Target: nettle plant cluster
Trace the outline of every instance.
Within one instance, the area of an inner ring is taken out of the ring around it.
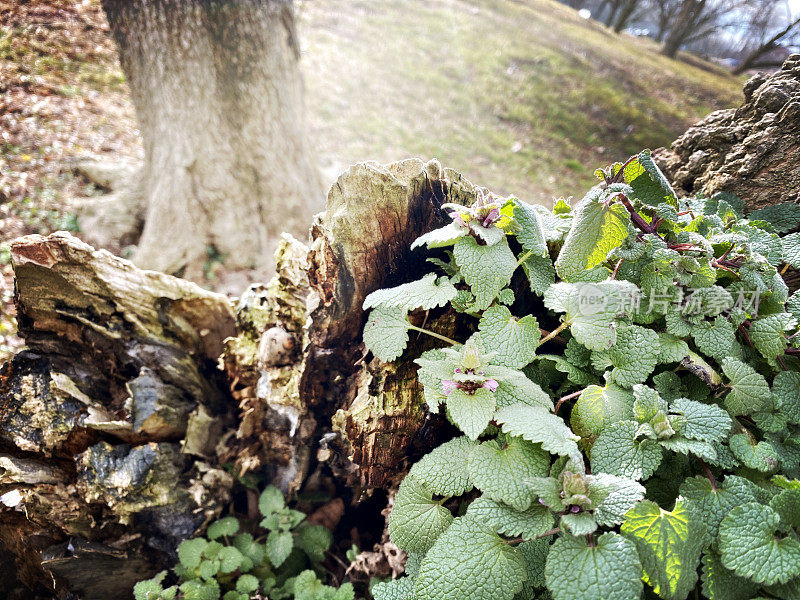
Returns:
[[[151,579],[139,582],[134,588],[134,600],[246,600],[254,598],[309,600],[354,600],[355,594],[351,583],[347,583],[338,588],[325,585],[319,579],[327,576],[321,564],[332,543],[332,535],[327,528],[306,522],[304,513],[288,507],[281,492],[273,486],[268,486],[259,497],[259,509],[263,517],[259,525],[267,531],[259,537],[241,530],[239,519],[232,516],[225,517],[208,526],[205,538],[199,537],[184,541],[177,548],[179,563],[173,569],[177,583],[165,587],[164,583],[169,573],[163,571]]]
[[[445,205],[453,223],[419,237],[412,246],[432,248],[432,272],[417,281],[371,293],[363,306],[371,311],[363,335],[367,347],[384,362],[398,359],[407,347],[410,331],[429,333],[446,344],[425,352],[415,361],[430,412],[443,412],[463,434],[441,445],[414,464],[398,490],[389,519],[390,538],[409,554],[405,577],[373,587],[375,600],[501,600],[547,598],[558,600],[634,600],[638,598],[740,600],[759,598],[800,599],[800,366],[797,330],[800,296],[790,295],[778,269],[800,264],[800,234],[784,235],[800,222],[797,205],[779,205],[744,216],[742,203],[729,195],[679,199],[646,151],[597,174],[603,181],[574,207],[558,200],[553,210],[480,193],[473,206]],[[468,339],[457,341],[417,325],[419,312],[454,310],[475,324]]]

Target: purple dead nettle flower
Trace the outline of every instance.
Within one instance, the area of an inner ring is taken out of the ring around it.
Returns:
[[[473,393],[476,388],[475,384],[469,381],[461,382],[450,380],[442,380],[442,388],[445,395],[449,395],[453,391],[457,389],[461,389],[468,393]],[[495,392],[499,385],[497,381],[493,379],[487,379],[478,387],[487,389],[492,392]]]
[[[469,339],[460,351],[449,349],[445,351],[452,353],[460,366],[454,367],[452,379],[442,380],[442,389],[445,396],[456,390],[460,390],[467,394],[473,395],[478,389],[486,389],[493,393],[497,390],[499,384],[495,379],[487,378],[483,370],[488,363],[488,359],[492,354],[484,355],[481,349],[473,339]]]

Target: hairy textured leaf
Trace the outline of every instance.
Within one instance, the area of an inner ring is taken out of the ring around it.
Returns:
[[[475,296],[474,311],[485,310],[497,296],[502,289],[508,285],[517,266],[517,260],[504,239],[500,242],[491,246],[480,246],[473,237],[465,237],[457,241],[453,251],[456,262],[466,282]]]
[[[531,291],[538,295],[542,295],[555,281],[555,269],[552,261],[549,256],[539,256],[534,254],[526,258],[522,263],[523,269],[528,279]]]
[[[459,389],[453,390],[447,397],[447,409],[455,424],[472,440],[476,440],[485,429],[491,420],[496,407],[496,400],[494,394],[489,389],[479,388],[470,395]]]
[[[424,234],[416,239],[411,246],[412,250],[419,246],[425,245],[430,249],[443,247],[452,245],[459,239],[468,235],[468,229],[455,223],[451,223],[443,227]]]
[[[685,415],[686,419],[682,433],[688,438],[710,442],[715,441],[723,441],[731,430],[733,422],[728,413],[717,405],[711,404],[705,404],[684,398],[679,398],[671,405],[672,411]]]
[[[759,318],[751,322],[750,326],[749,335],[753,344],[762,355],[769,360],[773,360],[784,353],[787,343],[784,333],[794,328],[797,320],[789,313],[779,313]]]
[[[759,411],[771,398],[769,387],[764,377],[758,373],[749,365],[735,358],[727,358],[722,363],[723,371],[730,381],[731,390],[725,398],[725,404],[729,412],[734,416],[749,414]]]
[[[780,524],[780,516],[772,508],[756,503],[747,503],[733,509],[723,520],[720,526],[720,552],[723,565],[739,575],[767,585],[786,582],[800,575],[800,542],[794,537],[782,537],[776,535]]]
[[[717,316],[713,322],[703,321],[696,325],[692,329],[692,334],[698,347],[702,353],[721,361],[730,356],[735,348],[736,342],[734,331],[734,327],[728,319],[722,316]]]
[[[570,424],[574,432],[589,442],[593,442],[606,426],[615,422],[632,418],[633,397],[630,392],[615,385],[611,384],[604,386],[593,385],[584,389],[572,409],[570,420]]]
[[[677,203],[675,193],[668,181],[652,159],[649,151],[645,150],[639,153],[637,157],[626,165],[623,172],[624,180],[633,190],[635,198],[644,204],[654,207],[664,204],[674,207]]]
[[[435,494],[446,496],[458,496],[473,488],[473,484],[469,474],[468,463],[474,444],[469,438],[462,436],[449,441],[437,447],[415,464],[410,471],[410,475],[425,485],[429,490]]]
[[[569,457],[582,463],[581,455],[576,442],[581,439],[573,433],[561,418],[542,408],[521,404],[517,404],[501,408],[497,412],[495,418],[498,423],[502,425],[502,431],[509,434],[522,437],[528,441],[541,444],[542,448],[551,453]]]
[[[534,499],[533,491],[525,484],[525,480],[532,477],[540,477],[546,475],[550,463],[549,456],[545,451],[525,439],[510,437],[505,440],[488,440],[475,447],[469,457],[469,473],[476,487],[493,500],[507,504],[519,511],[525,511]]]
[[[697,582],[697,572],[705,529],[686,507],[684,500],[679,499],[671,512],[666,511],[650,500],[644,500],[627,513],[625,521],[621,527],[621,532],[634,541],[638,549],[644,572],[643,580],[650,585],[661,598],[673,600],[684,600]]]
[[[614,475],[631,478],[636,480],[647,479],[655,472],[661,462],[662,452],[657,443],[649,439],[637,440],[636,437],[639,426],[635,421],[622,421],[605,429],[593,445],[591,452],[592,473],[608,473]]]
[[[510,600],[522,589],[525,578],[525,564],[520,554],[487,526],[469,517],[463,517],[456,520],[429,551],[422,563],[415,585],[416,600]]]
[[[590,488],[590,498],[595,506],[594,517],[598,524],[602,526],[613,526],[623,522],[625,514],[643,498],[645,493],[645,488],[634,480],[605,473],[599,473],[592,476]]]
[[[779,464],[779,458],[775,450],[772,445],[765,441],[761,441],[757,442],[746,433],[732,435],[729,441],[729,446],[735,457],[750,468],[765,472],[771,471],[777,468]]]
[[[609,252],[620,245],[628,234],[627,225],[630,219],[627,210],[621,204],[615,203],[608,205],[597,201],[597,194],[591,192],[576,208],[572,226],[566,238],[555,264],[556,271],[563,280],[571,280],[577,275],[604,262]]]
[[[734,475],[728,475],[722,483],[718,483],[715,490],[708,478],[701,476],[693,477],[685,480],[680,488],[680,493],[696,514],[704,523],[711,541],[716,541],[722,519],[735,507],[756,500],[752,489],[754,485],[747,480]]]
[[[366,346],[381,360],[385,362],[390,362],[401,356],[409,340],[408,330],[409,324],[406,318],[406,311],[400,308],[386,307],[379,306],[372,310],[363,331],[363,340]]]
[[[267,537],[266,544],[266,554],[273,566],[278,567],[284,562],[291,552],[294,542],[292,533],[288,532],[270,531]]]
[[[526,589],[537,588],[541,588],[546,585],[545,578],[545,570],[547,557],[549,553],[551,540],[548,538],[537,539],[529,540],[520,544],[517,548],[521,555],[525,564],[527,578],[525,587]]]
[[[544,299],[545,306],[556,312],[565,313],[563,320],[570,325],[570,330],[576,340],[591,350],[606,350],[617,342],[617,330],[616,319],[632,312],[639,289],[629,282],[617,281],[607,281],[598,283],[577,283],[573,284],[561,282],[554,284],[545,292]]]
[[[402,482],[395,498],[394,505],[389,517],[389,531],[392,541],[401,548],[409,552],[426,552],[434,543],[439,536],[449,527],[453,520],[451,513],[438,502],[433,500],[431,491],[412,477],[408,475]]]
[[[797,227],[800,220],[800,205],[793,202],[787,202],[769,206],[753,211],[747,215],[750,220],[762,220],[768,222],[774,228],[777,233],[785,233]]]
[[[514,368],[520,368],[525,366],[533,360],[541,335],[537,319],[529,315],[519,319],[513,316],[507,307],[494,305],[488,308],[482,315],[479,325],[480,337],[484,350],[488,353],[494,353],[492,360],[493,364]]]
[[[791,371],[783,371],[776,375],[773,382],[772,393],[773,403],[790,422],[796,424],[800,424],[800,373]]]
[[[419,280],[403,284],[393,288],[375,290],[364,299],[363,310],[379,306],[392,307],[408,310],[420,308],[426,310],[438,307],[444,306],[455,298],[457,290],[447,277],[439,277],[434,273],[429,273]]]
[[[783,260],[794,268],[800,268],[800,233],[793,233],[782,238],[781,240],[783,252]]]
[[[375,600],[414,600],[414,590],[415,580],[411,577],[405,577],[385,582],[380,582],[372,588],[372,595]]]
[[[498,387],[495,393],[498,407],[502,407],[520,403],[541,407],[549,410],[553,410],[553,402],[549,395],[537,384],[529,379],[523,372],[499,366],[490,366],[485,369],[486,376],[491,377],[498,381]]]
[[[594,546],[588,546],[586,539],[569,536],[562,536],[553,544],[548,555],[545,571],[546,583],[555,600],[637,600],[640,596],[642,588],[641,575],[641,566],[635,545],[630,541],[615,533],[608,532],[600,536]]]
[[[468,515],[490,527],[499,534],[510,537],[520,536],[524,539],[530,539],[542,534],[549,530],[553,527],[554,521],[551,511],[541,504],[535,503],[526,510],[520,511],[493,500],[485,496],[481,496],[472,502],[467,511]]]
[[[547,252],[547,247],[538,211],[531,205],[514,198],[514,218],[522,229],[517,234],[517,239],[520,243],[525,251],[529,251],[538,256],[544,256]]]
[[[707,549],[702,560],[702,586],[703,594],[710,600],[748,600],[754,596],[759,586],[745,578],[740,577],[725,567],[722,563],[718,553],[711,549]]]
[[[654,369],[660,358],[660,348],[658,336],[653,330],[637,326],[628,326],[620,329],[617,338],[617,344],[608,350],[608,356],[614,368],[612,372],[612,378],[615,382],[624,387],[632,387],[634,384],[644,382]]]

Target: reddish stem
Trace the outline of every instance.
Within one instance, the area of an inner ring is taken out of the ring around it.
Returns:
[[[717,490],[716,482],[712,472],[708,466],[703,460],[698,457],[697,459],[701,465],[711,484],[712,490],[716,492]]]
[[[564,402],[573,398],[580,396],[583,390],[582,390],[569,394],[559,399],[556,404],[553,410],[553,414],[557,414],[560,408]]]

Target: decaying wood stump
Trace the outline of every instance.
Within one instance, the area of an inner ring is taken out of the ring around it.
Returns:
[[[774,73],[760,73],[751,78],[744,87],[744,102],[740,107],[716,111],[690,128],[672,144],[671,149],[656,153],[656,160],[679,191],[690,193],[704,192],[708,195],[718,192],[733,193],[744,200],[748,211],[779,203],[800,201],[800,70],[800,53],[787,58],[780,70]]]
[[[353,507],[376,490],[397,484],[410,459],[429,449],[447,425],[426,415],[411,360],[429,346],[426,339],[412,341],[405,358],[392,367],[366,359],[361,338],[363,298],[375,289],[419,277],[426,270],[424,252],[408,250],[415,237],[444,223],[442,202],[471,202],[476,192],[473,185],[437,162],[410,160],[390,165],[358,164],[343,174],[330,190],[327,211],[314,222],[310,247],[285,235],[277,252],[277,274],[269,284],[247,289],[235,310],[227,299],[179,279],[143,270],[64,233],[20,238],[11,245],[20,331],[27,347],[0,369],[0,598],[129,598],[132,583],[171,563],[175,546],[235,500],[235,476],[256,473],[289,492],[326,490]],[[426,319],[430,328],[452,336],[462,324],[444,309],[414,318]],[[375,508],[374,529],[361,542],[381,542],[385,494]],[[339,508],[332,523],[343,517]]]

